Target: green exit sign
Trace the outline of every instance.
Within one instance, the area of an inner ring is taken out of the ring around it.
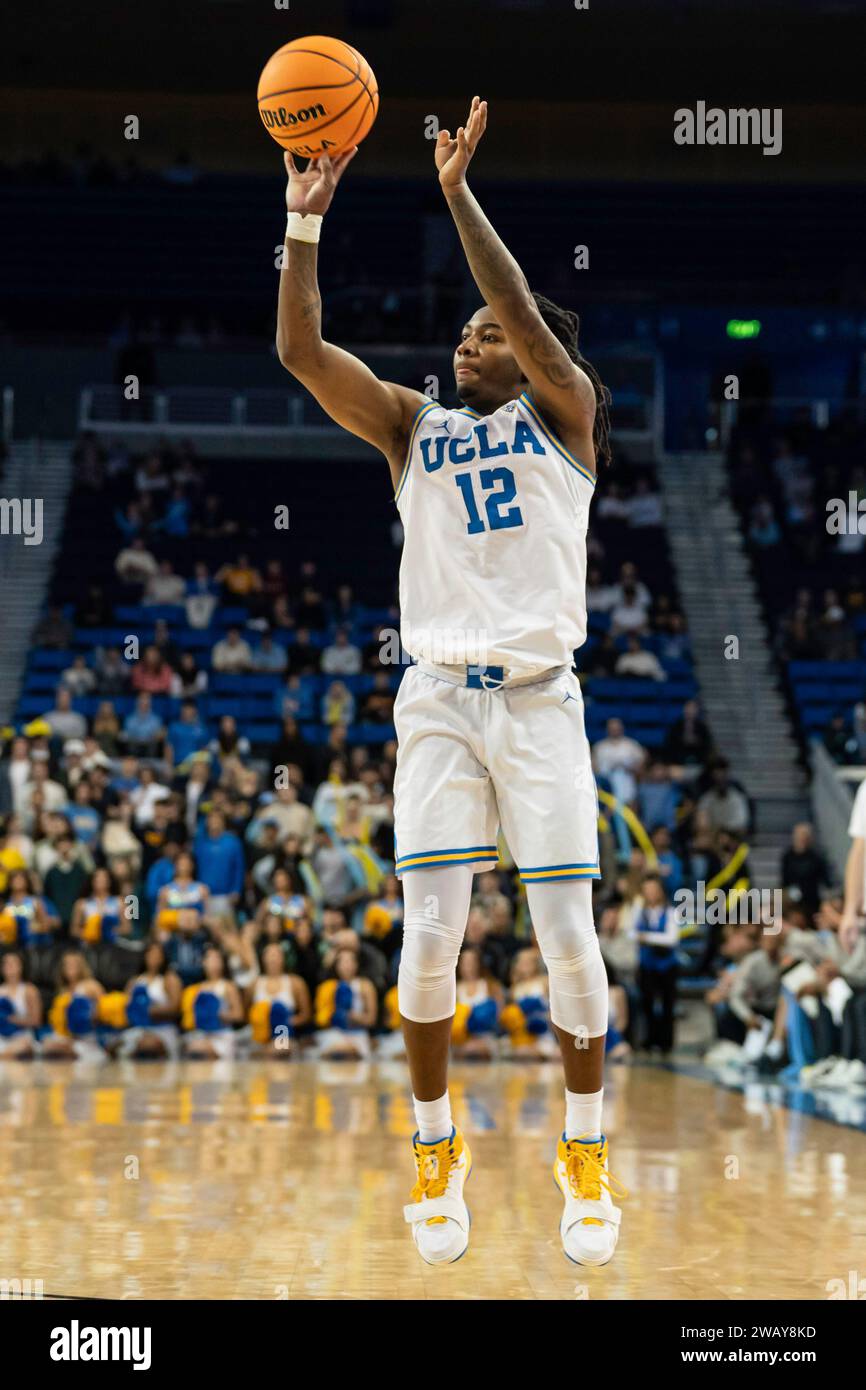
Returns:
[[[758,337],[762,328],[759,320],[750,320],[730,319],[726,326],[727,337],[734,339],[749,339]]]

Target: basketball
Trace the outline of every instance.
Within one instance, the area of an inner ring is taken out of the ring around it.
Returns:
[[[358,51],[342,41],[324,36],[312,36],[295,40],[276,51],[264,66],[258,85],[258,108],[265,129],[282,148],[304,158],[316,158],[325,154],[336,156],[362,141],[372,128],[378,109],[378,88],[371,66]]]

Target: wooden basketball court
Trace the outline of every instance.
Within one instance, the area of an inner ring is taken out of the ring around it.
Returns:
[[[585,1270],[567,1262],[558,1240],[559,1199],[550,1174],[554,1142],[562,1121],[562,1086],[558,1066],[501,1064],[454,1067],[451,1090],[455,1118],[470,1139],[475,1165],[466,1193],[473,1220],[470,1250],[457,1265],[438,1270],[421,1263],[402,1218],[413,1175],[409,1143],[414,1126],[403,1064],[276,1062],[145,1064],[3,1064],[0,1068],[0,1279],[42,1279],[45,1296],[181,1299],[649,1299],[827,1299],[829,1283],[863,1267],[866,1236],[866,1133],[767,1102],[764,1087],[742,1094],[664,1068],[640,1065],[608,1071],[605,1120],[611,1143],[611,1169],[629,1189],[618,1252],[605,1270]]]

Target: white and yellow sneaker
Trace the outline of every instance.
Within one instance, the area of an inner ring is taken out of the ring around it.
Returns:
[[[420,1255],[429,1264],[453,1263],[465,1253],[469,1243],[470,1215],[461,1193],[471,1170],[471,1154],[461,1131],[453,1127],[450,1136],[435,1143],[421,1143],[416,1134],[413,1140],[413,1150],[418,1177],[411,1193],[411,1204],[404,1206],[404,1218],[412,1227],[413,1238]]]
[[[608,1143],[603,1135],[600,1140],[575,1139],[568,1141],[563,1133],[558,1143],[556,1160],[554,1164],[554,1179],[564,1198],[564,1208],[560,1224],[561,1239],[566,1256],[575,1263],[588,1266],[602,1266],[612,1258],[618,1239],[621,1211],[613,1205],[612,1196],[626,1197],[627,1193],[608,1170]]]

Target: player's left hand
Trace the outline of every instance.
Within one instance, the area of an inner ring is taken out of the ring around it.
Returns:
[[[465,184],[466,171],[479,142],[485,131],[487,122],[487,102],[475,96],[472,101],[466,127],[459,127],[453,139],[448,129],[440,130],[434,153],[436,166],[439,172],[440,185],[446,193],[457,189]]]

